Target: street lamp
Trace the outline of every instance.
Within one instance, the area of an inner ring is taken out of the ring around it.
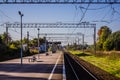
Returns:
[[[22,18],[24,15],[20,12],[22,11],[18,11],[18,12],[20,16],[21,22],[20,27],[21,25],[21,66],[23,61],[22,59],[23,53],[22,40]]]

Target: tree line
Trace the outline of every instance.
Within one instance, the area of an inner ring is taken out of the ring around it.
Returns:
[[[97,33],[98,36],[96,42],[96,50],[99,51],[110,51],[114,50],[115,51],[119,51],[120,49],[120,30],[116,31],[117,32],[112,32],[112,30],[107,26],[104,26],[100,27],[100,28]],[[75,50],[83,50],[81,49],[89,50],[94,49],[94,46],[92,45],[84,44],[84,46],[81,44],[77,45],[76,41],[74,44],[70,45],[69,44],[65,47],[68,49]]]
[[[115,32],[111,32],[113,31],[107,26],[103,26],[99,29],[97,35],[98,33],[98,38],[96,43],[97,45],[97,50],[107,51],[116,50],[114,51],[119,51],[120,49],[120,30],[119,30]]]
[[[0,61],[11,59],[15,58],[19,58],[20,56],[20,52],[21,48],[20,44],[21,44],[20,40],[12,40],[12,38],[9,33],[4,32],[3,34],[0,34]],[[31,53],[30,48],[30,47],[34,47],[32,46],[37,47],[38,47],[38,38],[33,38],[35,39],[30,40],[25,37],[24,37],[22,41],[23,45],[26,44],[27,45],[26,48],[27,46],[26,50],[23,51],[23,56],[34,55],[32,54],[38,53],[38,51],[34,49],[33,48]],[[44,38],[40,38],[39,40],[40,44],[45,43],[45,36]]]

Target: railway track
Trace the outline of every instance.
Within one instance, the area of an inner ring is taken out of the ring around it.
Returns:
[[[96,77],[84,67],[78,62],[69,55],[70,54],[65,53],[64,56],[65,61],[66,75],[66,79],[69,80],[100,80]]]

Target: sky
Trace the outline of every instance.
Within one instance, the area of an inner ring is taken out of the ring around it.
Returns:
[[[96,26],[97,32],[99,28],[100,29],[101,26],[107,26],[114,32],[120,30],[120,4],[99,4],[61,4],[1,4],[0,7],[0,24],[2,24],[6,22],[14,23],[15,22],[20,22],[20,17],[18,13],[18,11],[20,11],[24,14],[23,19],[23,23],[54,23],[58,22],[67,23],[80,23],[80,19],[82,23],[84,21],[96,24]],[[85,34],[85,42],[89,44],[93,44],[93,29],[91,28],[85,28],[87,29],[81,28],[66,28],[62,29],[46,28],[41,28],[40,31],[40,33],[77,33],[79,32]],[[38,32],[36,28],[24,28],[23,31],[23,37],[26,37],[27,33],[27,31],[29,31],[30,37],[30,39],[34,38],[38,38],[37,37]],[[10,34],[13,40],[19,40],[20,38],[20,29],[18,28],[10,28],[9,30],[9,34]],[[6,31],[5,27],[1,26],[0,27],[0,34],[1,34]],[[75,40],[75,38],[73,40],[71,39],[67,40],[71,45]],[[79,35],[80,41],[81,44],[82,42],[82,37],[80,36]],[[67,42],[62,43],[65,44],[67,44]],[[42,37],[44,36],[39,35]],[[73,36],[76,37],[79,37],[77,36]],[[70,36],[72,37],[71,35],[68,36]],[[83,15],[84,13],[84,17]],[[58,37],[60,37],[59,35]],[[65,37],[67,37],[66,35]]]

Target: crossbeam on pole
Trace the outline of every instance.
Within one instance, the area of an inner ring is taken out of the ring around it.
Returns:
[[[50,35],[82,35],[82,33],[40,33],[40,35],[47,35],[45,34]]]
[[[83,22],[79,23],[25,23],[21,24],[23,25],[23,28],[95,28],[93,27],[97,24],[88,23],[86,22]],[[6,27],[11,28],[20,28],[20,23],[5,23],[6,25]]]
[[[0,0],[0,4],[120,4],[120,0]]]
[[[63,23],[59,22],[61,23],[23,23],[22,27],[23,25],[23,28],[93,28],[94,30],[94,53],[96,53],[96,24],[92,24],[88,22],[74,23]],[[20,28],[20,23],[4,23],[7,25],[4,27],[9,28]],[[73,33],[69,34],[65,34],[68,35],[73,35]],[[77,35],[82,35],[80,34],[76,33],[78,34],[74,34]],[[55,33],[51,34],[51,35],[55,35]],[[50,34],[43,34],[45,35],[49,35]],[[40,35],[42,35],[41,33]],[[61,35],[60,33],[59,35]]]

